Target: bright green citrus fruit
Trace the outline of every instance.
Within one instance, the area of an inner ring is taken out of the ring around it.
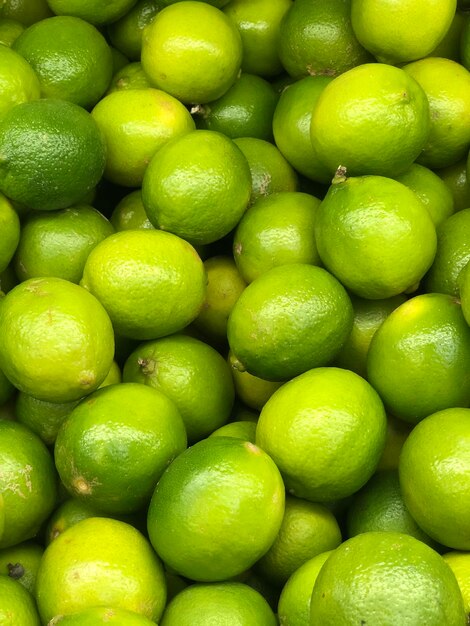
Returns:
[[[141,190],[137,189],[124,196],[115,207],[112,213],[110,220],[116,231],[154,229],[153,225],[149,222],[142,200]]]
[[[285,384],[273,394],[262,409],[257,428],[256,443],[271,456],[281,471],[288,491],[295,496],[316,502],[327,502],[351,495],[364,485],[375,471],[385,444],[386,430],[385,412],[379,396],[367,382],[355,373],[337,368],[317,368],[306,372]]]
[[[357,296],[370,299],[383,299],[399,294],[417,284],[431,265],[436,251],[436,231],[429,214],[413,191],[397,181],[379,176],[366,176],[347,178],[337,175],[326,196],[316,213],[315,224],[315,234],[318,252],[326,268]]]
[[[16,253],[14,263],[17,276],[22,281],[35,277],[58,277],[78,284],[82,276],[86,259],[93,248],[101,241],[114,232],[114,228],[110,223],[99,211],[88,205],[78,205],[73,207],[52,212],[31,213],[23,223],[20,240]]]
[[[426,291],[444,293],[457,297],[459,293],[459,276],[470,260],[470,208],[460,211],[443,222],[437,230],[437,252],[433,263],[426,276],[425,283]]]
[[[378,300],[368,300],[352,296],[351,297],[354,313],[353,327],[351,332],[334,360],[335,365],[342,368],[351,370],[362,376],[363,378],[367,378],[367,357],[371,340],[377,330],[392,311],[405,302],[406,298],[402,295],[398,295],[390,298]]]
[[[0,16],[13,19],[18,21],[23,25],[28,26],[33,23],[49,17],[53,14],[52,13],[47,3],[47,0],[4,0],[0,8]]]
[[[240,149],[244,155],[250,168],[252,184],[250,203],[253,203],[257,198],[277,192],[290,191],[296,191],[298,186],[298,178],[294,169],[277,148],[271,143],[261,139],[249,137],[236,138],[234,142]]]
[[[433,545],[433,540],[422,531],[410,514],[405,504],[401,493],[399,479],[397,470],[377,472],[360,491],[354,495],[352,502],[348,509],[347,516],[347,535],[352,537],[362,533],[375,531],[396,532],[410,535],[429,545]]]
[[[233,421],[215,430],[211,433],[210,437],[218,436],[219,437],[233,437],[241,439],[255,444],[256,428],[256,422],[246,421]]]
[[[429,102],[430,116],[430,134],[417,160],[419,163],[432,169],[447,167],[455,164],[467,155],[470,144],[470,73],[461,65],[449,59],[430,57],[406,65],[403,69],[409,75],[421,86],[425,93]]]
[[[460,60],[460,45],[462,33],[466,20],[463,12],[457,10],[454,15],[453,19],[445,35],[431,52],[426,56],[447,58],[459,62]]]
[[[276,626],[277,622],[275,615],[262,595],[247,585],[239,582],[222,582],[218,584],[203,584],[191,585],[178,594],[169,604],[166,609],[161,622],[161,626],[205,626],[211,623],[217,624],[217,626]]]
[[[387,417],[387,433],[385,447],[376,470],[391,470],[398,469],[399,462],[399,458],[403,445],[412,429],[412,425],[389,415]]]
[[[4,18],[0,17],[0,44],[11,47],[14,42],[23,31],[25,27],[18,21],[8,18]]]
[[[6,626],[39,626],[41,624],[34,600],[28,591],[18,582],[6,576],[0,575],[0,623]]]
[[[18,581],[29,593],[34,593],[35,583],[39,566],[44,550],[42,546],[37,543],[31,541],[27,541],[11,547],[0,550],[0,574],[9,576],[11,578]]]
[[[350,18],[351,8],[351,0],[331,0],[327,3],[296,0],[284,17],[280,27],[279,54],[282,64],[289,74],[295,78],[310,75],[336,76],[358,65],[363,64],[371,60],[369,53],[360,45],[353,31]]]
[[[162,476],[153,495],[148,512],[148,532],[153,546],[165,563],[178,573],[193,580],[204,582],[225,580],[243,572],[254,564],[270,547],[279,531],[284,511],[284,486],[278,470],[272,459],[254,444],[230,437],[212,437],[199,442],[177,457]]]
[[[272,394],[283,384],[280,382],[265,380],[251,374],[247,371],[242,371],[237,368],[237,360],[230,351],[228,360],[231,368],[235,389],[237,396],[245,405],[255,410],[260,411]]]
[[[341,544],[341,532],[337,521],[332,513],[323,505],[288,496],[286,499],[284,516],[278,536],[268,551],[256,564],[256,569],[264,578],[281,588],[296,570],[307,561],[317,555],[336,548]]]
[[[278,617],[282,626],[310,626],[310,601],[313,587],[320,571],[326,561],[332,553],[332,550],[319,554],[306,562],[301,566],[292,574],[283,588],[279,598],[278,609]]]
[[[470,550],[470,517],[469,513],[470,493],[469,471],[470,465],[470,409],[462,408],[449,408],[430,415],[414,428],[405,443],[400,457],[399,472],[401,489],[406,506],[415,520],[426,533],[444,545],[459,550]]]
[[[463,313],[468,325],[470,326],[470,261],[464,269],[461,274],[459,280],[459,291],[462,308]]]
[[[260,198],[249,208],[240,221],[235,232],[233,242],[233,256],[243,279],[249,283],[273,267],[294,263],[301,263],[319,265],[321,261],[316,247],[314,231],[315,214],[320,202],[317,198],[305,193],[295,192],[279,192]]]
[[[160,619],[166,600],[166,585],[162,565],[144,536],[132,526],[116,520],[96,517],[84,520],[67,529],[47,547],[39,569],[35,593],[40,615],[44,623],[58,615],[67,615],[92,607],[104,607],[111,606],[139,613],[154,621]]]
[[[442,409],[470,404],[470,329],[465,321],[459,301],[450,296],[442,294],[424,294],[410,299],[392,312],[375,334],[370,345],[367,364],[368,379],[380,395],[387,409],[395,416],[415,424],[428,415]]]
[[[155,622],[141,614],[117,608],[93,607],[70,615],[60,615],[51,619],[47,626],[98,626],[102,625],[107,626],[154,626]]]
[[[66,417],[68,416],[79,400],[61,403],[54,403],[41,400],[22,392],[19,392],[16,399],[15,409],[17,420],[39,436],[46,445],[52,445],[55,441],[60,426]]]
[[[176,99],[160,90],[148,88],[142,89],[120,90],[107,95],[93,108],[92,115],[103,135],[107,148],[106,166],[104,174],[107,179],[122,186],[139,187],[142,183],[144,173],[153,155],[169,140],[187,133],[195,129],[195,124],[186,108]]]
[[[195,0],[197,1],[201,1],[218,8],[220,9],[224,7],[230,0]],[[159,6],[163,7],[168,6],[177,2],[181,2],[183,0],[157,0]]]
[[[135,61],[140,61],[142,42],[143,29],[150,24],[163,4],[160,0],[139,0],[136,4],[118,20],[109,25],[107,29],[108,35],[112,44],[130,60]]]
[[[56,503],[56,488],[57,480],[52,457],[43,443],[36,435],[20,424],[6,420],[0,420],[0,439],[1,451],[0,462],[2,481],[2,492],[4,503],[4,531],[0,541],[0,549],[13,546],[35,536],[41,525],[51,513]]]
[[[438,44],[444,37],[452,22],[456,9],[456,0],[351,0],[351,18],[354,32],[361,44],[368,50],[380,61],[385,63],[396,64],[422,58],[431,53]]]
[[[234,24],[218,9],[204,2],[184,1],[169,6],[160,11],[150,25],[145,29],[143,34],[141,59],[142,65],[152,84],[177,98],[184,103],[196,104],[210,102],[222,96],[235,81],[240,68],[242,57],[242,45],[240,36]]]
[[[424,166],[414,163],[407,171],[394,178],[415,192],[419,199],[428,211],[433,222],[436,227],[446,220],[454,211],[454,201],[451,191],[439,176]]]
[[[345,166],[350,175],[376,174],[393,177],[405,171],[421,153],[428,139],[430,128],[429,105],[424,91],[410,75],[398,68],[378,63],[368,63],[358,66],[335,78],[321,93],[314,108],[311,121],[311,137],[314,150],[332,176],[339,166]]]
[[[143,70],[140,62],[132,62],[124,65],[124,66],[114,73],[107,92],[107,95],[116,91],[134,89],[146,89],[151,87],[147,77]]]
[[[253,137],[270,141],[273,137],[273,130],[272,123],[274,112],[278,99],[278,95],[272,85],[262,78],[253,74],[242,74],[222,97],[214,101],[203,105],[198,105],[191,110],[192,114],[196,116],[198,128],[212,130],[220,132],[231,138],[244,137]]]
[[[108,315],[96,298],[79,286],[59,278],[32,278],[20,284],[8,293],[0,309],[0,366],[11,381],[18,389],[39,399],[51,402],[67,402],[78,399],[96,389],[105,378],[112,364],[114,349],[113,329]]]
[[[353,311],[349,297],[340,283],[324,269],[312,265],[300,264],[291,264],[273,268],[259,277],[244,290],[232,310],[228,323],[228,339],[230,347],[237,361],[236,367],[268,380],[284,380],[302,373],[311,368],[326,364],[334,358],[351,331],[353,319]]]
[[[203,263],[192,246],[175,235],[158,230],[130,230],[116,233],[107,238],[95,247],[86,261],[81,284],[99,299],[108,312],[117,334],[136,339],[149,339],[173,333],[183,328],[196,318],[204,302],[206,278]]]
[[[11,260],[20,240],[20,221],[18,215],[9,201],[0,193],[0,231],[2,234],[0,245],[0,272],[4,272],[8,266]]]
[[[111,51],[103,35],[92,25],[79,18],[67,16],[58,16],[38,22],[26,29],[14,43],[14,49],[28,61],[38,76],[41,90],[41,96],[45,98],[56,98],[73,102],[85,108],[90,108],[101,98],[110,83],[113,71]]]
[[[454,165],[438,170],[437,173],[443,180],[450,190],[453,196],[455,210],[456,212],[470,207],[470,186],[467,177],[467,159],[466,158]]]
[[[276,145],[287,160],[298,172],[310,179],[324,183],[331,182],[331,173],[319,159],[312,145],[310,130],[312,114],[318,99],[324,88],[332,81],[332,77],[324,76],[308,76],[292,83],[282,91],[274,113],[273,122],[273,132]]]
[[[0,45],[0,83],[1,87],[0,100],[0,119],[8,111],[16,105],[20,103],[36,100],[40,97],[40,90],[39,79],[29,63],[19,54],[5,45]]]
[[[133,6],[137,0],[109,0],[105,2],[101,0],[46,0],[53,12],[58,15],[70,15],[75,16],[96,25],[106,24],[117,20],[127,13]]]
[[[65,531],[72,526],[85,519],[92,517],[110,517],[88,503],[74,498],[69,498],[57,507],[49,519],[46,527],[44,540],[46,546],[59,537]]]
[[[0,190],[8,197],[33,209],[46,210],[65,208],[78,201],[98,183],[104,170],[105,162],[105,145],[98,128],[90,114],[76,104],[60,100],[45,99],[20,104],[11,109],[0,121]]]
[[[457,552],[453,551],[443,555],[444,559],[453,571],[459,585],[463,598],[465,611],[469,617],[470,613],[470,554],[467,552]]]
[[[138,383],[156,388],[171,399],[177,407],[184,421],[189,441],[194,442],[207,436],[214,430],[227,422],[232,408],[234,397],[234,390],[229,367],[223,358],[215,349],[199,340],[185,335],[173,335],[140,345],[127,359],[123,373],[124,381]]]
[[[237,224],[247,207],[251,191],[251,180],[249,167],[246,158],[232,140],[218,132],[206,130],[199,130],[172,139],[156,153],[145,172],[142,189],[142,198],[148,217],[155,227],[165,231],[170,231],[194,244],[205,244],[218,240],[230,232]]]
[[[354,626],[362,622],[372,626],[384,626],[425,624],[429,626],[440,626],[444,624],[464,626],[466,622],[462,599],[456,579],[449,567],[438,553],[415,538],[400,533],[384,532],[369,532],[357,536],[343,543],[328,559],[322,568],[314,585],[311,602],[310,626]]]
[[[107,513],[129,513],[139,510],[149,502],[156,484],[164,470],[176,456],[186,449],[187,439],[183,421],[174,403],[160,391],[135,383],[123,383],[98,390],[75,407],[59,429],[54,448],[55,462],[61,481],[72,496],[88,502]]]
[[[240,33],[243,49],[243,54],[241,67],[243,71],[268,78],[280,74],[283,69],[279,56],[279,48],[280,26],[282,19],[287,11],[292,5],[292,0],[231,0],[224,9],[224,12],[235,25]]]
[[[246,286],[245,282],[241,276],[232,257],[224,255],[218,255],[205,260],[204,265],[207,276],[206,300],[198,316],[193,323],[194,327],[210,340],[219,343],[226,342],[228,317],[236,301]]]

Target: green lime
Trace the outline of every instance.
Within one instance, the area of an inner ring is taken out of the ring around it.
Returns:
[[[160,0],[138,0],[137,3],[118,20],[108,25],[107,30],[109,38],[112,44],[126,56],[129,60],[136,61],[140,61],[142,42],[143,29],[152,22],[163,2]]]
[[[116,21],[128,12],[136,2],[136,0],[107,0],[105,3],[100,0],[46,0],[53,12],[58,15],[70,15],[75,16],[96,25],[106,24]]]
[[[141,614],[129,611],[119,608],[93,607],[73,614],[54,617],[48,624],[48,626],[101,626],[152,626],[156,623]]]
[[[467,159],[464,159],[456,164],[440,170],[436,172],[443,180],[450,190],[453,196],[455,209],[456,212],[470,207],[470,186],[467,179]]]
[[[8,576],[23,585],[28,592],[34,593],[35,583],[39,566],[44,550],[42,546],[37,543],[31,541],[27,541],[11,547],[0,550],[0,574]]]
[[[113,210],[110,220],[116,231],[154,229],[153,225],[149,221],[143,205],[141,190],[139,189],[130,193],[122,198]]]
[[[14,42],[23,31],[25,27],[18,21],[13,19],[0,17],[0,44],[10,47],[12,46]]]
[[[212,432],[209,436],[212,437],[218,436],[219,437],[234,437],[255,444],[256,428],[256,423],[249,421],[235,421],[224,425]]]
[[[51,10],[48,5],[47,0],[4,0],[0,8],[0,17],[10,18],[16,20],[25,26],[28,26],[33,23],[42,20],[51,16],[52,14]]]
[[[114,73],[107,92],[107,95],[116,91],[132,89],[146,89],[152,87],[144,71],[140,62],[134,62],[132,63],[126,63],[124,66]]]
[[[2,87],[0,95],[0,118],[16,105],[25,102],[37,100],[40,96],[40,87],[39,80],[35,72],[29,63],[19,53],[5,45],[0,45],[0,80]]]
[[[2,237],[0,244],[0,272],[4,272],[7,268],[17,248],[20,238],[20,221],[18,215],[9,201],[0,193],[0,230]],[[4,292],[3,285],[0,286]]]
[[[265,380],[251,374],[247,371],[242,371],[237,368],[237,360],[230,351],[228,361],[230,363],[236,393],[238,398],[247,406],[258,411],[260,411],[271,396],[283,383]]]
[[[6,576],[0,575],[0,622],[6,625],[19,626],[39,626],[41,624],[34,600],[28,591],[18,582]]]

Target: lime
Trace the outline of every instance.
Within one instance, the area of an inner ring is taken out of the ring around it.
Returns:
[[[189,441],[194,442],[207,436],[214,430],[227,422],[232,408],[234,397],[234,390],[229,368],[223,358],[215,349],[199,340],[185,335],[173,335],[140,345],[127,359],[123,373],[124,381],[138,383],[156,388],[174,402],[183,419]]]
[[[254,564],[271,546],[280,528],[284,511],[284,486],[278,470],[272,459],[254,444],[230,437],[212,437],[197,443],[175,459],[160,479],[151,501],[148,513],[148,532],[153,546],[165,563],[178,573],[193,580],[204,582],[225,580],[243,572]]]
[[[295,496],[316,502],[327,502],[351,495],[364,485],[374,472],[384,448],[386,433],[386,420],[384,408],[378,395],[368,383],[355,373],[337,368],[317,368],[306,372],[285,384],[273,394],[262,409],[257,428],[256,443],[272,457],[283,476],[288,492]]]
[[[27,590],[18,582],[6,576],[0,575],[0,623],[10,626],[39,626],[41,624],[33,598]]]
[[[358,66],[335,78],[320,94],[311,118],[311,136],[313,148],[332,176],[340,165],[346,167],[349,175],[375,174],[393,177],[407,170],[419,155],[427,142],[430,130],[429,105],[424,91],[410,75],[398,68],[378,63],[367,63]]]
[[[7,268],[11,260],[20,240],[20,221],[18,215],[9,201],[0,193],[0,229],[2,236],[0,247],[0,272],[4,272]],[[0,286],[3,292],[3,285]]]
[[[398,469],[399,461],[399,457],[403,446],[413,427],[412,425],[389,415],[387,417],[387,431],[385,447],[376,470],[393,470]]]
[[[18,104],[0,119],[0,191],[10,198],[31,208],[45,210],[65,208],[78,201],[98,183],[104,170],[105,162],[105,146],[97,125],[88,113],[77,105],[66,101],[46,99]]]
[[[315,234],[318,251],[325,267],[356,295],[370,299],[382,299],[391,297],[411,288],[420,280],[431,265],[436,251],[436,231],[429,214],[413,191],[396,181],[379,176],[366,176],[346,178],[338,172],[325,198],[317,211],[315,221]]]
[[[44,623],[58,615],[67,615],[93,607],[114,607],[136,612],[147,617],[152,621],[158,620],[162,614],[166,599],[166,585],[162,565],[143,535],[131,526],[117,520],[94,517],[82,521],[69,528],[53,541],[46,549],[39,568],[35,594],[40,615]]]
[[[154,229],[153,225],[149,221],[143,205],[141,190],[138,189],[123,197],[115,207],[112,213],[110,220],[116,231],[131,230],[137,230]]]
[[[39,436],[46,445],[52,445],[55,441],[60,426],[64,420],[70,413],[77,404],[79,400],[61,403],[54,403],[41,400],[22,392],[19,392],[16,399],[15,409],[17,420]]]
[[[159,12],[143,33],[141,61],[145,72],[154,86],[172,95],[185,103],[196,104],[210,102],[222,96],[235,81],[240,68],[242,57],[242,45],[240,36],[234,24],[218,9],[204,2],[184,1],[168,6]]]
[[[256,428],[256,422],[246,421],[233,421],[215,430],[211,433],[210,437],[234,437],[255,444]]]
[[[169,231],[195,244],[205,244],[218,240],[231,231],[240,219],[247,207],[251,191],[251,180],[249,167],[247,161],[238,147],[227,137],[218,132],[206,130],[199,130],[175,138],[160,149],[151,161],[145,173],[142,190],[142,198],[148,217],[155,227],[165,231]]]
[[[459,284],[460,297],[462,308],[463,313],[468,325],[470,326],[470,263],[468,263],[465,268],[462,272],[460,277]]]
[[[340,283],[324,269],[307,264],[291,264],[273,268],[260,276],[243,291],[232,310],[228,323],[228,341],[236,360],[234,367],[268,380],[283,380],[291,378],[313,367],[326,364],[334,358],[351,331],[353,319],[352,305],[346,292]]]
[[[1,455],[0,470],[2,478],[2,492],[4,504],[4,530],[0,540],[0,548],[7,548],[34,537],[53,509],[56,502],[56,473],[51,455],[39,438],[25,427],[12,421],[0,420],[0,435]]]
[[[470,207],[470,186],[467,179],[467,158],[453,165],[437,171],[438,175],[441,177],[452,193],[454,201],[455,211],[459,211]]]
[[[11,47],[20,34],[24,31],[24,26],[18,21],[13,19],[0,17],[0,44]]]
[[[11,547],[0,550],[0,575],[7,575],[11,578],[18,581],[28,592],[33,593],[38,569],[44,550],[42,546],[37,543],[31,541],[27,541]]]
[[[195,125],[187,109],[176,99],[160,90],[148,88],[116,91],[104,97],[93,109],[92,115],[103,135],[107,148],[106,166],[104,174],[107,179],[122,186],[137,187],[141,185],[146,168],[154,154],[169,140],[194,130]]]
[[[162,0],[138,0],[136,4],[119,19],[108,26],[107,30],[109,38],[112,44],[126,56],[129,60],[140,61],[142,42],[142,36],[144,28],[150,24],[163,4]]]
[[[283,384],[280,382],[265,380],[251,374],[247,371],[242,371],[237,368],[238,363],[230,351],[228,360],[231,368],[235,389],[237,396],[245,405],[255,410],[260,411],[272,394]]]
[[[115,21],[127,13],[133,6],[137,0],[108,0],[104,3],[100,0],[46,0],[53,12],[58,15],[70,15],[79,17],[93,24],[101,25]]]
[[[108,89],[107,94],[113,93],[115,91],[134,89],[143,89],[150,88],[151,86],[140,62],[134,62],[132,63],[127,63],[117,71],[114,74]]]
[[[101,241],[114,232],[114,228],[100,212],[88,205],[77,205],[70,208],[52,212],[31,213],[23,223],[20,240],[16,253],[14,263],[17,276],[22,281],[35,277],[59,277],[74,283],[78,283],[82,276],[86,259],[93,248]]]
[[[36,74],[29,63],[19,54],[5,45],[0,45],[0,80],[2,87],[0,97],[0,118],[16,105],[25,102],[36,100],[40,97],[40,87],[38,78]]]
[[[470,614],[470,578],[469,574],[470,562],[470,554],[463,552],[457,552],[453,551],[443,555],[444,559],[453,571],[461,590],[464,601],[464,607],[468,617]]]
[[[99,299],[108,313],[118,334],[135,339],[148,339],[170,334],[183,328],[196,318],[204,302],[206,278],[203,263],[192,246],[175,235],[157,230],[131,230],[115,233],[96,246],[87,258],[81,284]]]
[[[311,601],[310,626],[354,626],[362,622],[372,626],[392,626],[398,624],[425,624],[429,626],[440,626],[444,624],[464,626],[466,622],[462,599],[455,576],[439,554],[413,537],[399,533],[385,532],[369,532],[357,536],[343,543],[328,559],[322,568],[314,585]]]
[[[47,3],[47,0],[4,0],[0,8],[0,17],[10,18],[16,20],[26,26],[51,16],[52,13]]]
[[[442,294],[424,294],[410,299],[392,312],[375,334],[370,345],[367,364],[368,379],[380,395],[385,405],[393,415],[414,424],[433,412],[450,407],[470,405],[470,371],[468,367],[470,360],[470,329],[465,321],[460,304],[455,298]]]
[[[413,518],[427,534],[444,545],[459,550],[470,550],[469,502],[470,484],[468,478],[470,463],[470,409],[462,408],[451,408],[431,414],[413,429],[403,447],[400,458],[399,469],[400,483],[404,501]]]
[[[69,498],[57,507],[49,519],[45,531],[45,544],[46,546],[56,539],[65,531],[72,526],[85,519],[93,517],[108,517],[108,515],[104,514],[88,503],[74,498]]]
[[[4,405],[13,395],[15,390],[13,386],[2,371],[0,369],[0,406]]]
[[[103,35],[92,25],[76,17],[60,16],[40,21],[26,29],[16,40],[12,47],[28,61],[38,76],[42,98],[56,98],[73,102],[85,108],[90,108],[101,98],[110,83],[113,71],[111,51]]]
[[[61,615],[53,618],[48,624],[48,626],[97,626],[101,625],[128,626],[152,626],[156,623],[141,614],[129,611],[119,608],[112,608],[94,607],[69,615]]]

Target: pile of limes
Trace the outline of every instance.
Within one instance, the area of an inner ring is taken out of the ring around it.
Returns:
[[[447,0],[0,0],[0,626],[466,626],[470,615],[470,1]]]

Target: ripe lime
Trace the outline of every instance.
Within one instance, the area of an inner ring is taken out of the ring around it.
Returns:
[[[38,22],[26,29],[14,43],[14,49],[28,61],[38,76],[42,98],[56,98],[69,101],[86,108],[91,108],[102,96],[110,83],[113,71],[111,50],[102,34],[92,25],[76,17],[58,16]]]
[[[251,73],[268,78],[280,74],[283,69],[279,56],[279,46],[280,26],[282,19],[287,11],[292,5],[292,0],[231,0],[224,9],[224,12],[235,25],[240,33],[243,49],[241,69],[245,72]]]
[[[67,529],[47,547],[39,568],[35,594],[39,612],[44,623],[58,615],[68,615],[92,607],[105,607],[110,606],[136,612],[156,622],[162,614],[166,599],[166,585],[162,565],[148,542],[141,533],[126,523],[111,519],[95,517],[84,520]]]
[[[314,585],[311,601],[310,626],[354,626],[362,622],[370,625],[423,624],[430,626],[440,626],[444,624],[464,626],[466,622],[462,598],[456,579],[449,567],[433,549],[414,538],[404,534],[387,532],[372,532],[359,535],[343,543],[328,559],[322,568]]]
[[[74,498],[69,498],[62,502],[54,511],[50,517],[44,532],[44,542],[46,546],[59,537],[65,531],[72,526],[85,519],[93,517],[113,517],[100,511],[88,503]]]
[[[326,364],[334,358],[351,331],[353,319],[352,305],[346,291],[338,281],[324,269],[304,264],[292,264],[273,268],[259,277],[243,291],[232,310],[228,323],[228,341],[237,363],[233,363],[237,368],[268,380],[283,380],[291,378],[313,367]]]
[[[385,444],[386,430],[385,412],[379,396],[369,384],[355,373],[337,368],[315,368],[286,383],[274,393],[262,409],[257,428],[256,443],[271,456],[281,471],[288,491],[293,495],[316,502],[327,502],[351,495],[364,485],[374,473]]]
[[[444,293],[457,297],[459,293],[459,279],[462,271],[470,261],[470,209],[465,209],[453,215],[443,222],[437,232],[437,249],[434,261],[426,276],[425,285],[426,291]]]
[[[213,437],[199,442],[177,457],[162,476],[153,495],[148,512],[148,532],[154,548],[167,565],[180,574],[197,581],[219,581],[240,574],[253,565],[271,546],[280,528],[284,511],[284,486],[278,470],[272,459],[254,444],[230,437]]]
[[[460,304],[455,298],[442,294],[424,294],[410,299],[392,312],[375,334],[370,345],[367,364],[368,379],[380,395],[385,405],[393,415],[414,424],[433,412],[450,407],[466,406],[470,404],[470,329],[465,321]]]
[[[86,259],[93,248],[101,241],[114,232],[114,228],[104,216],[91,206],[79,205],[69,208],[52,212],[31,213],[22,224],[21,236],[14,260],[16,273],[21,281],[35,277],[58,277],[78,284],[82,276]]]
[[[246,421],[233,421],[215,430],[211,433],[210,437],[234,437],[255,444],[256,428],[256,422]]]
[[[33,598],[27,590],[18,582],[6,576],[2,575],[0,578],[0,623],[10,626],[40,626],[39,616]]]
[[[135,339],[148,339],[170,334],[184,328],[197,316],[204,302],[206,278],[203,263],[192,246],[175,235],[157,230],[131,230],[115,233],[96,246],[87,258],[81,284],[99,299],[108,313],[118,334]]]
[[[276,626],[277,622],[276,618],[265,599],[256,591],[250,587],[239,582],[224,582],[217,584],[205,584],[192,585],[181,592],[170,602],[166,609],[160,626],[205,626],[211,623],[221,626]]]
[[[429,54],[444,37],[452,22],[456,8],[456,0],[351,0],[351,16],[352,24],[355,34],[363,46],[373,54],[380,61],[385,63],[396,64],[419,59]]]
[[[421,164],[433,169],[447,167],[456,163],[467,155],[470,144],[470,73],[461,65],[448,59],[430,57],[406,65],[403,69],[410,76],[421,86],[425,93],[429,102],[430,116],[430,131],[429,136],[417,161]]]
[[[376,174],[393,177],[405,171],[420,154],[428,139],[430,128],[429,105],[424,91],[410,75],[398,68],[378,63],[368,63],[358,66],[335,78],[322,92],[313,111],[311,123],[311,137],[314,150],[332,176],[339,166],[345,166],[350,175]]]
[[[138,0],[136,4],[119,19],[108,26],[107,30],[109,38],[113,46],[123,53],[130,61],[140,61],[141,50],[142,46],[142,37],[144,28],[150,24],[163,4],[162,0]]]
[[[351,21],[351,0],[331,0],[325,3],[308,0],[296,0],[283,18],[280,28],[279,53],[282,64],[289,74],[295,78],[310,75],[336,76],[356,66],[371,61],[370,54],[360,45],[353,31]]]
[[[230,363],[236,393],[238,398],[247,406],[258,411],[260,411],[267,401],[272,395],[282,384],[281,382],[269,381],[258,377],[251,374],[247,371],[242,371],[237,368],[237,360],[230,351],[228,361]]]
[[[47,626],[98,626],[102,625],[107,626],[154,626],[155,622],[140,614],[119,608],[92,607],[71,615],[60,615],[51,619]]]
[[[146,89],[151,87],[147,77],[143,70],[140,62],[134,62],[132,63],[127,63],[117,71],[114,74],[108,89],[107,94],[122,90],[135,89]]]
[[[142,200],[141,190],[137,189],[122,198],[113,210],[110,220],[116,231],[154,229],[153,225],[149,222]]]
[[[227,422],[232,408],[234,397],[234,390],[229,368],[223,358],[215,349],[199,340],[185,335],[173,335],[158,340],[142,344],[127,359],[123,373],[124,381],[144,384],[155,388],[170,398],[175,404],[183,418],[189,441],[194,442],[207,436],[214,430]]]
[[[384,299],[398,294],[414,286],[431,266],[436,250],[436,231],[429,214],[417,197],[415,193],[397,181],[379,176],[366,176],[347,178],[338,174],[316,213],[315,224],[315,234],[318,251],[325,267],[356,295],[370,299]]]
[[[97,184],[103,174],[105,163],[105,145],[95,122],[87,112],[77,105],[66,101],[46,99],[18,104],[0,119],[0,190],[8,197],[33,209],[46,210],[65,208],[77,202]]]
[[[168,6],[158,13],[150,25],[145,29],[143,34],[141,59],[142,65],[152,84],[177,98],[184,103],[196,104],[210,102],[222,96],[234,83],[240,68],[242,57],[242,45],[240,36],[234,24],[218,9],[204,2],[184,1]]]
[[[106,166],[104,174],[107,179],[122,186],[137,187],[141,185],[146,168],[154,154],[171,139],[194,130],[195,124],[186,108],[176,99],[160,90],[148,88],[142,89],[121,90],[110,94],[101,99],[92,111],[92,115],[103,135],[107,148]]]
[[[47,3],[47,0],[5,0],[0,7],[0,17],[10,18],[18,21],[22,24],[26,26],[51,16],[52,13]]]
[[[149,219],[156,228],[174,233],[194,244],[206,244],[218,240],[230,232],[237,224],[247,207],[251,191],[251,179],[248,163],[241,151],[232,140],[218,132],[206,130],[198,130],[172,139],[156,153],[145,172],[142,189],[142,198]]]
[[[399,479],[397,470],[377,472],[360,491],[354,495],[352,502],[348,509],[347,516],[347,533],[350,538],[362,533],[375,531],[394,532],[410,535],[433,547],[434,543],[432,539],[424,533],[411,516],[405,504],[401,493]]]
[[[0,117],[16,105],[20,103],[39,99],[40,95],[40,87],[38,77],[27,61],[19,54],[5,45],[0,45],[0,79],[2,87],[0,97]]]
[[[59,278],[39,278],[26,280],[8,293],[0,308],[0,367],[18,389],[39,399],[57,403],[74,401],[96,389],[107,375],[112,363],[114,350],[114,337],[110,319],[101,305],[92,295],[79,286]]]
[[[20,221],[18,215],[9,201],[0,193],[0,231],[2,235],[0,246],[0,272],[5,271],[11,260],[20,240]]]
[[[376,470],[393,470],[398,469],[399,462],[399,458],[403,445],[412,429],[413,426],[389,415],[387,417],[387,433],[385,447]]]
[[[470,613],[470,556],[468,552],[457,552],[453,551],[443,555],[444,559],[453,571],[459,585],[463,598],[465,611],[469,617]]]
[[[53,12],[58,15],[70,15],[79,17],[93,24],[100,25],[112,22],[120,18],[128,12],[136,2],[136,0],[107,0],[105,3],[100,0],[46,0]]]
[[[308,194],[297,192],[279,192],[260,198],[249,208],[240,221],[235,232],[233,242],[233,255],[241,275],[248,284],[273,267],[294,263],[300,263],[317,265],[321,263],[315,242],[314,228],[315,216],[320,200]]]
[[[37,543],[31,541],[27,541],[11,547],[0,550],[0,574],[9,576],[11,578],[18,581],[28,592],[34,593],[35,583],[39,566],[44,550],[42,546]]]
[[[175,404],[160,391],[135,383],[125,383],[110,386],[97,391],[74,408],[59,429],[54,450],[56,467],[63,484],[72,496],[87,501],[102,511],[110,513],[129,513],[139,510],[148,503],[156,484],[164,470],[176,456],[186,449],[187,441],[183,422]]]
[[[470,186],[467,177],[467,158],[453,165],[442,169],[437,172],[438,174],[449,188],[453,196],[455,209],[456,212],[470,207]]]
[[[422,529],[430,536],[444,545],[459,550],[470,550],[470,409],[460,408],[451,408],[431,414],[414,428],[404,444],[400,458],[399,470],[400,482],[403,498],[410,513]]]
[[[12,421],[0,420],[0,444],[1,448],[0,463],[2,482],[1,488],[4,504],[4,530],[0,540],[0,548],[10,547],[35,536],[42,524],[47,518],[56,504],[56,473],[51,455],[40,439],[25,427]]]
[[[338,523],[333,515],[325,506],[289,496],[286,499],[284,516],[278,536],[269,550],[256,564],[256,570],[262,574],[264,578],[279,587],[283,586],[294,572],[307,561],[317,555],[336,548],[341,542],[341,533]]]
[[[10,47],[12,46],[14,42],[24,30],[24,26],[19,22],[15,20],[8,18],[4,18],[0,17],[0,43],[5,46]]]

